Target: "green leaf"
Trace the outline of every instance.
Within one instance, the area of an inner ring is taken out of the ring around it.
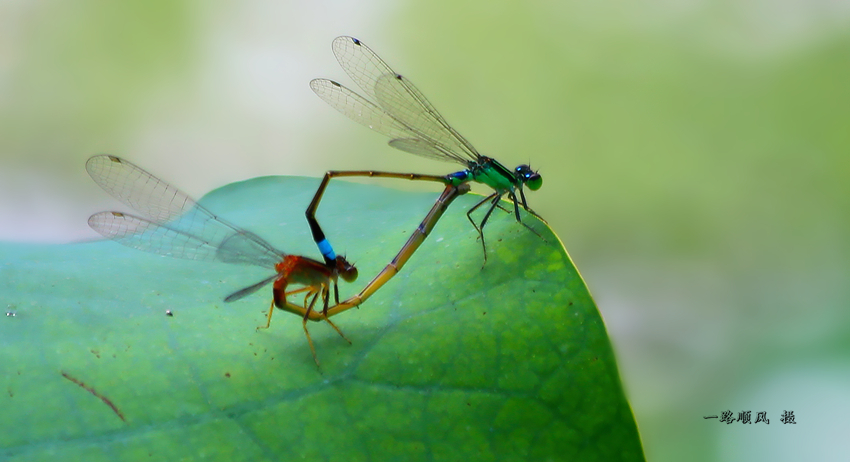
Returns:
[[[266,319],[270,289],[228,305],[221,298],[272,273],[258,268],[177,260],[136,251],[108,241],[73,245],[0,245],[0,293],[14,316],[0,317],[0,369],[3,417],[0,427],[0,460],[188,460],[269,461],[298,459],[362,461],[373,460],[644,460],[635,422],[623,393],[606,329],[585,285],[557,237],[539,220],[523,217],[543,238],[518,225],[513,216],[497,210],[487,224],[488,263],[483,267],[482,247],[464,213],[481,197],[470,193],[456,200],[403,270],[362,306],[332,318],[352,342],[351,346],[324,322],[308,324],[323,369],[317,371],[298,318],[277,309],[268,330],[254,331]],[[405,193],[378,187],[333,181],[317,215],[334,247],[359,266],[361,281],[341,285],[341,296],[353,295],[394,256],[435,200],[439,193]],[[319,258],[302,214],[317,184],[316,179],[266,177],[224,187],[208,195],[202,202],[221,217],[252,230],[286,252]]]

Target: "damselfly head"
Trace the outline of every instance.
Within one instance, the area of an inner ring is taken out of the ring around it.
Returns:
[[[347,282],[352,282],[356,280],[358,276],[358,271],[356,267],[352,264],[347,261],[344,256],[340,255],[336,255],[336,270],[340,277]]]
[[[515,171],[516,177],[531,190],[538,190],[542,185],[542,176],[536,171],[532,170],[529,165],[523,164],[516,167]]]

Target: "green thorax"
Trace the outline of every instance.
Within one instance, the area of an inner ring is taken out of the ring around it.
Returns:
[[[472,180],[489,186],[499,193],[505,193],[511,191],[520,186],[516,177],[513,172],[494,159],[482,156],[479,162],[470,166],[469,170],[471,174]]]

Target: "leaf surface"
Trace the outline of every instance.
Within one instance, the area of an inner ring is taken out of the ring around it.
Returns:
[[[273,273],[258,268],[184,261],[135,251],[109,241],[69,245],[0,244],[0,293],[14,316],[0,317],[0,391],[4,418],[0,424],[0,460],[225,460],[229,461],[318,460],[370,461],[375,460],[644,460],[635,422],[623,393],[610,343],[598,310],[559,239],[538,219],[523,217],[544,239],[517,224],[513,216],[497,210],[487,224],[488,263],[483,267],[482,247],[464,213],[481,198],[470,193],[457,199],[401,272],[362,306],[331,318],[353,343],[344,342],[325,322],[308,324],[323,370],[317,372],[298,317],[276,310],[269,330],[254,330],[265,321],[271,289],[226,305],[222,297]],[[440,193],[408,193],[372,186],[333,181],[317,215],[334,248],[359,266],[360,279],[353,284],[340,283],[341,298],[354,294],[393,258]],[[222,187],[201,200],[212,212],[263,237],[284,252],[319,258],[302,214],[318,184],[314,178],[266,177]]]

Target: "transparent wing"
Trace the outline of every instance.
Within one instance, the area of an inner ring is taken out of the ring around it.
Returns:
[[[465,163],[462,159],[458,158],[451,152],[445,151],[443,147],[421,139],[415,138],[397,138],[390,141],[388,144],[393,147],[400,150],[425,157],[432,158],[440,160],[444,160],[448,157],[455,158],[458,162]]]
[[[146,217],[158,223],[165,223],[173,220],[197,205],[189,196],[159,179],[137,166],[116,156],[98,155],[90,158],[86,163],[86,170],[95,182],[109,194],[130,207],[140,212]]]
[[[410,137],[412,134],[405,125],[395,119],[372,102],[351,90],[334,81],[326,79],[315,79],[310,82],[311,89],[328,104],[351,119],[392,139]]]
[[[421,139],[423,137],[394,118],[375,104],[344,86],[334,81],[326,79],[315,79],[310,82],[311,88],[317,95],[334,108],[354,121],[391,138],[390,145],[398,149],[425,157],[443,161],[449,160],[466,165],[466,160],[462,157],[439,147],[433,141]],[[410,142],[414,142],[418,145],[416,150],[410,150],[403,148]]]
[[[470,161],[478,161],[480,156],[473,146],[450,126],[418,89],[410,82],[394,71],[370,49],[357,39],[350,37],[336,37],[332,46],[334,54],[344,70],[373,101],[370,110],[383,112],[384,116],[367,115],[369,119],[382,119],[387,116],[395,122],[391,125],[385,122],[374,127],[363,122],[362,116],[354,117],[368,99],[361,97],[351,98],[355,93],[333,82],[337,89],[330,89],[330,93],[340,92],[340,96],[332,95],[330,99],[345,100],[345,105],[330,104],[351,118],[394,139],[419,139],[421,143],[431,145],[430,149],[418,149],[412,153],[436,159],[457,162],[465,166]],[[378,128],[391,126],[393,130],[389,133]],[[320,94],[318,95],[330,103],[329,98]]]
[[[143,214],[144,218],[118,212],[101,212],[90,217],[89,225],[100,234],[124,245],[141,250],[184,259],[254,265],[272,269],[285,255],[254,234],[219,219],[182,192],[129,162],[114,156],[96,156],[89,159],[86,164],[87,170],[97,184],[114,197]]]
[[[254,293],[266,285],[270,283],[275,279],[280,276],[276,274],[271,276],[252,285],[239,290],[227,296],[224,300],[226,302],[232,302],[238,300]]]

